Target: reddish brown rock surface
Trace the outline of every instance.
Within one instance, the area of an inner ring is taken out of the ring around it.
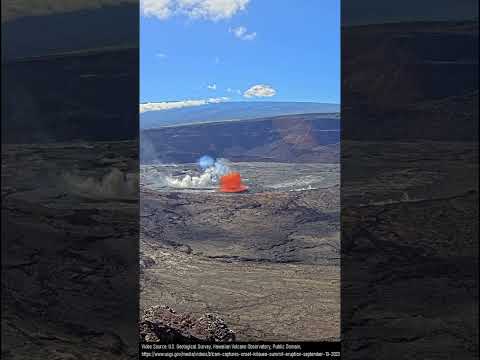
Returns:
[[[210,341],[220,341],[218,342],[235,341],[235,333],[227,327],[223,319],[214,314],[207,313],[199,318],[195,318],[187,313],[180,314],[167,306],[153,306],[145,310],[141,316],[140,325],[140,341],[155,342],[187,342]]]

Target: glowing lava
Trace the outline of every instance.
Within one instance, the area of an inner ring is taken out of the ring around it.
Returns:
[[[220,191],[223,192],[230,192],[228,193],[241,192],[245,191],[249,188],[242,183],[240,173],[236,172],[232,172],[225,175],[220,178]]]

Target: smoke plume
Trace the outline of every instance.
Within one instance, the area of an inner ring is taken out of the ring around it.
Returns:
[[[88,197],[112,199],[115,198],[134,198],[138,196],[138,176],[135,174],[128,174],[118,169],[115,168],[111,171],[100,178],[88,177],[80,177],[80,176],[68,173],[63,175],[65,183],[69,190],[79,195]]]
[[[176,188],[205,188],[217,186],[220,177],[230,172],[230,167],[227,160],[223,159],[213,159],[212,157],[205,155],[200,158],[197,163],[203,172],[197,176],[187,175],[181,178],[177,178],[169,176],[165,179],[168,186]]]

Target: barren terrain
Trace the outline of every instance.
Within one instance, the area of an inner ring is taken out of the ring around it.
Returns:
[[[164,166],[153,166],[143,169],[141,183],[141,307],[165,304],[178,310],[200,314],[208,312],[219,314],[236,334],[238,340],[334,340],[339,338],[340,324],[340,292],[339,179],[338,164],[309,164],[235,163],[234,168],[243,174],[251,187],[248,192],[239,194],[223,194],[214,189],[187,190],[166,188],[152,181],[173,172],[179,176],[193,171],[194,165]]]

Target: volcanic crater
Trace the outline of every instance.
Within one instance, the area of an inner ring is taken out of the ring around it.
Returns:
[[[340,257],[339,212],[340,208],[338,146],[332,134],[320,137],[310,136],[308,142],[291,143],[284,139],[288,128],[282,116],[282,128],[275,127],[275,119],[181,126],[150,130],[145,134],[157,150],[168,146],[168,159],[153,159],[144,155],[140,178],[141,216],[141,311],[160,305],[198,316],[208,313],[218,314],[234,332],[238,341],[261,340],[281,341],[294,340],[338,340],[340,332]],[[227,157],[233,150],[217,145],[226,133],[235,134],[235,142],[250,149],[242,159],[240,152],[227,164],[231,170],[239,172],[248,191],[240,193],[221,193],[217,182],[197,187],[174,186],[165,179],[201,176],[203,170],[193,161],[197,156],[196,148],[188,155],[188,147],[188,135],[205,136],[217,151],[215,158]],[[291,119],[293,128],[321,134],[322,121],[315,115],[300,117],[306,126],[300,126],[295,115]],[[177,146],[173,141],[159,143],[159,139],[170,137],[175,132],[183,138]],[[252,141],[253,133],[257,139],[268,139],[260,146],[257,140]],[[302,148],[302,157],[295,159],[295,152]],[[328,119],[327,124],[332,131],[332,120]],[[243,131],[247,125],[254,132]],[[212,131],[212,126],[221,132]]]

